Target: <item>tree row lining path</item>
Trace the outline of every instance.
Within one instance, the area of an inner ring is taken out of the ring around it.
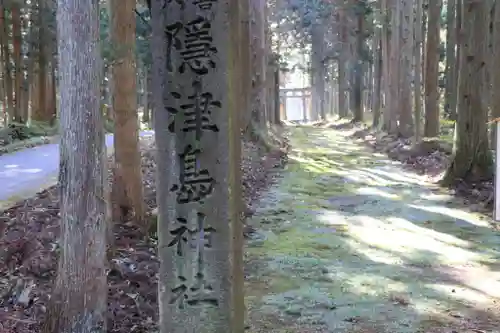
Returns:
[[[261,199],[250,222],[257,230],[248,244],[245,256],[246,294],[250,332],[353,333],[403,333],[500,332],[500,308],[497,302],[500,295],[500,234],[490,227],[491,221],[485,216],[470,212],[442,190],[409,171],[403,170],[400,164],[370,150],[346,137],[349,133],[331,129],[306,126],[290,126],[289,130],[292,149],[289,155],[289,163],[278,180]],[[51,144],[0,156],[0,202],[5,205],[34,194],[38,190],[55,183],[59,164],[58,144]],[[112,148],[112,136],[108,135],[105,142]],[[141,136],[153,135],[144,131]]]
[[[28,198],[42,190],[56,184],[57,180],[59,165],[59,144],[48,144],[32,148],[28,148],[11,154],[0,155],[0,210],[7,208],[11,205],[20,200]],[[113,142],[113,135],[109,133],[106,137],[106,145],[108,149],[108,153],[112,152]],[[144,131],[140,133],[140,137],[153,135],[152,131]]]
[[[347,133],[327,128],[298,126],[290,128],[291,151],[288,164],[280,179],[261,199],[251,223],[257,230],[248,244],[246,255],[246,296],[252,332],[409,333],[500,332],[500,272],[500,235],[489,226],[491,222],[487,217],[470,212],[442,190],[409,171],[405,171],[400,164],[370,150],[346,137]]]

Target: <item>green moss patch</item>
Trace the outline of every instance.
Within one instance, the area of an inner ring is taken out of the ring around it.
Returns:
[[[320,332],[339,333],[368,332],[370,328],[378,332],[414,333],[439,328],[439,323],[432,320],[436,313],[446,316],[449,309],[460,311],[464,318],[472,317],[474,307],[488,307],[494,298],[492,288],[487,290],[481,287],[495,281],[494,272],[498,267],[500,236],[490,228],[486,217],[470,213],[443,193],[438,199],[434,186],[403,170],[391,162],[349,141],[340,133],[332,129],[305,127],[289,128],[291,141],[290,162],[278,181],[261,200],[256,209],[256,213],[249,222],[257,230],[255,238],[248,242],[247,255],[251,260],[247,282],[247,300],[251,332]]]

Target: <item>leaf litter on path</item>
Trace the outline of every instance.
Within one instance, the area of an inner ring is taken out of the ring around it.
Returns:
[[[436,182],[440,180],[444,174],[451,161],[452,153],[452,145],[447,141],[434,138],[427,138],[423,140],[418,145],[414,145],[412,140],[399,137],[368,128],[365,124],[354,124],[350,123],[349,126],[341,126],[334,124],[326,124],[325,126],[336,128],[346,131],[343,135],[348,135],[359,140],[377,152],[382,152],[392,159],[401,162],[405,168],[426,176],[431,181]],[[471,206],[471,209],[490,215],[493,208],[493,198],[494,188],[493,179],[470,182],[461,182],[454,185],[449,191],[449,193],[459,196],[464,203]]]

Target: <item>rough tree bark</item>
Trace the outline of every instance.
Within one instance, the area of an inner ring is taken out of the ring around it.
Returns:
[[[312,88],[311,96],[312,100],[312,105],[311,120],[325,120],[326,118],[324,95],[325,89],[325,68],[323,60],[324,56],[324,42],[325,34],[324,27],[325,25],[320,22],[315,22],[312,26],[312,45],[311,50]]]
[[[399,127],[399,132],[402,137],[410,137],[414,134],[413,119],[412,86],[411,88],[412,77],[413,47],[414,41],[413,28],[414,14],[413,1],[409,0],[403,0],[401,8],[400,6],[402,21],[401,45],[400,70],[400,101],[399,118],[400,122]]]
[[[44,122],[50,120],[47,116],[47,109],[48,91],[47,87],[48,65],[49,59],[47,58],[48,40],[48,17],[46,11],[46,0],[40,0],[39,3],[37,22],[38,30],[38,40],[36,44],[37,52],[36,78],[37,80],[36,85],[37,91],[35,92],[37,95],[36,101],[33,105],[32,119],[38,121]]]
[[[381,35],[381,29],[376,27],[373,47],[374,51],[373,90],[373,118],[372,127],[376,128],[380,125],[381,105],[381,97],[382,91],[381,87],[382,71],[382,58]]]
[[[139,141],[139,124],[137,110],[137,101],[135,60],[135,0],[111,0],[109,8],[111,25],[110,38],[113,49],[112,83],[112,106],[115,123],[115,133],[114,138],[115,160],[112,195],[113,205],[113,220],[123,220],[127,214],[133,213],[136,224],[146,230],[145,221],[145,205],[144,207]]]
[[[390,33],[388,27],[390,20],[390,13],[388,10],[388,0],[381,0],[380,4],[382,20],[381,43],[382,65],[382,85],[383,95],[382,104],[383,102],[382,124],[381,128],[385,130],[389,127],[390,119],[390,92],[389,67],[388,63],[389,63],[390,46],[389,42],[390,38]]]
[[[243,112],[241,112],[242,118],[242,129],[246,136],[251,133],[251,122],[252,110],[250,96],[251,98],[252,68],[251,54],[252,55],[250,32],[250,0],[240,1],[241,12],[240,19],[240,31],[241,39],[240,46],[241,48],[240,53],[242,77],[245,78],[242,82],[242,89],[243,93],[242,97],[243,105]]]
[[[496,65],[492,67],[494,71],[492,77],[492,96],[491,100],[492,104],[492,118],[496,119],[500,117],[500,66]],[[500,3],[494,6],[493,33],[493,59],[498,59],[500,56]],[[496,123],[492,128],[492,136],[491,138],[492,148],[496,149]]]
[[[262,128],[266,128],[267,115],[266,104],[266,91],[265,87],[266,77],[266,66],[267,62],[265,54],[266,50],[265,45],[265,32],[264,21],[265,17],[264,13],[265,9],[265,1],[259,0],[250,1],[249,7],[250,17],[250,41],[252,51],[250,57],[252,72],[253,73],[251,91],[252,91],[250,100],[252,112],[252,119]]]
[[[142,88],[141,99],[141,106],[143,109],[142,122],[149,125],[150,120],[149,97],[148,88],[149,90],[149,68],[150,66],[142,62],[140,68],[141,68],[140,75],[141,84]]]
[[[389,62],[387,63],[388,69],[388,74],[387,76],[389,85],[390,97],[389,95],[388,107],[385,114],[387,122],[384,122],[385,128],[386,131],[391,134],[398,134],[398,127],[397,118],[399,113],[399,109],[401,105],[399,80],[400,64],[399,60],[401,56],[400,51],[400,5],[399,0],[393,0],[392,3],[390,27],[390,38],[388,38],[389,44]]]
[[[99,43],[99,14],[97,1],[84,0],[58,0],[57,14],[60,85],[61,134],[60,153],[60,173],[59,177],[61,208],[61,252],[57,277],[43,333],[98,333],[105,332],[107,287],[105,270],[106,252],[106,222],[107,218],[105,185],[107,180],[103,121],[99,106],[99,81],[101,69]]]
[[[451,102],[450,108],[455,110],[455,117],[456,119],[458,96],[458,92],[459,72],[461,60],[461,41],[460,43],[462,23],[463,5],[462,7],[463,0],[456,0],[456,11],[455,34],[456,53],[455,56],[455,65],[453,71],[453,76],[456,80],[452,94],[450,98],[450,104]]]
[[[339,38],[339,42],[341,46],[340,51],[338,62],[338,89],[339,93],[338,98],[338,113],[340,118],[346,118],[348,114],[347,107],[347,93],[348,89],[347,72],[348,53],[347,26],[347,17],[346,19],[347,11],[345,8],[341,8],[340,19],[339,26],[340,24]]]
[[[5,14],[4,4],[0,2],[0,60],[1,64],[2,84],[2,93],[3,115],[5,127],[11,119],[10,106],[8,78],[10,74],[9,68],[7,60],[8,51],[7,28],[7,24]]]
[[[448,0],[447,6],[446,25],[447,23],[446,36],[446,59],[445,78],[446,82],[445,93],[445,104],[444,102],[445,113],[450,119],[455,120],[456,118],[456,101],[452,100],[456,97],[455,93],[457,81],[455,76],[456,72],[454,67],[457,66],[455,53],[456,45],[455,22],[456,14],[456,0]]]
[[[422,28],[423,22],[423,5],[422,0],[417,0],[415,14],[415,24],[414,31],[415,35],[414,54],[414,102],[415,137],[415,143],[419,143],[421,139],[422,98],[422,81],[421,77],[422,71],[422,58],[423,32]]]
[[[426,61],[425,72],[425,113],[424,136],[429,137],[437,137],[439,134],[439,106],[438,101],[439,97],[438,86],[439,62],[439,54],[438,50],[439,46],[440,18],[441,6],[442,0],[431,0],[428,5],[428,19],[427,42],[425,61]]]
[[[450,185],[458,181],[469,181],[473,182],[492,178],[492,157],[489,149],[487,129],[488,110],[482,99],[482,92],[485,87],[485,77],[487,50],[485,39],[488,24],[489,6],[485,2],[473,0],[464,0],[463,5],[462,39],[460,43],[462,47],[463,55],[460,64],[458,112],[457,117],[454,153],[454,158],[443,180],[443,184]]]
[[[15,121],[22,123],[26,122],[28,120],[22,118],[20,106],[21,98],[20,100],[21,91],[20,93],[23,75],[23,69],[21,63],[22,60],[21,55],[21,46],[22,42],[21,27],[21,3],[13,0],[11,10],[12,19],[13,47],[14,69],[14,113],[14,117]]]
[[[352,86],[353,100],[353,120],[356,122],[363,122],[363,105],[362,101],[364,68],[363,64],[364,48],[364,22],[365,18],[364,5],[358,4],[359,8],[355,11],[355,25],[356,29],[355,36],[356,41],[355,44],[356,46],[353,73],[354,78]]]
[[[9,122],[10,121],[14,120],[14,109],[13,86],[11,59],[11,56],[9,48],[10,39],[9,34],[10,21],[7,14],[7,9],[3,5],[3,3],[0,3],[0,9],[3,9],[0,13],[0,23],[2,27],[0,32],[1,40],[3,62],[4,66],[3,79],[5,82],[5,94],[6,96],[5,101],[6,109],[5,111],[8,115]]]

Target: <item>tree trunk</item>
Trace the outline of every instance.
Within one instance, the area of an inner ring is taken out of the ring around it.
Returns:
[[[274,100],[274,86],[273,82],[274,78],[274,66],[272,65],[273,61],[272,42],[270,28],[268,23],[269,11],[269,5],[267,1],[264,1],[263,7],[264,9],[263,13],[264,15],[263,19],[264,29],[265,52],[266,68],[266,85],[265,83],[266,91],[266,104],[267,116],[268,122],[273,123],[274,121]],[[237,52],[241,51],[240,47]],[[242,26],[238,26],[239,30]]]
[[[400,62],[400,90],[401,102],[399,110],[400,117],[399,132],[401,136],[409,138],[414,134],[413,120],[413,114],[412,91],[411,84],[412,80],[413,46],[414,42],[413,31],[414,14],[413,16],[413,1],[409,0],[403,0],[401,8],[402,26],[401,42],[402,42]]]
[[[7,78],[9,74],[9,65],[6,58],[8,50],[7,31],[6,33],[7,24],[5,18],[5,11],[3,6],[0,2],[0,48],[1,46],[0,55],[1,66],[2,82],[2,95],[3,115],[5,127],[9,123],[11,119],[8,94],[10,93],[9,91],[8,82]]]
[[[0,100],[2,104],[2,106],[3,126],[7,126],[9,121],[9,119],[5,99],[6,98],[5,93],[6,93],[5,86],[5,80],[6,79],[2,78],[0,88]],[[1,48],[0,49],[0,73],[4,74],[4,70],[5,62],[4,64]],[[1,33],[0,35],[0,46],[1,44]],[[0,5],[0,9],[1,11],[1,7]]]
[[[355,16],[356,22],[356,41],[355,43],[356,47],[354,60],[355,62],[353,67],[354,71],[353,73],[354,78],[351,90],[353,94],[353,116],[354,116],[353,120],[356,122],[363,122],[363,105],[362,101],[363,87],[363,79],[364,73],[363,69],[364,43],[364,14],[365,7],[360,4],[357,5],[360,7],[356,12]]]
[[[273,95],[274,99],[273,100],[274,102],[275,124],[281,124],[282,118],[281,120],[280,103],[280,74],[279,59],[279,55],[275,53],[274,60],[275,64],[274,73],[273,72],[274,76],[273,82],[274,86]],[[245,91],[244,85],[242,88],[242,96],[247,95]],[[241,55],[240,58],[241,60]]]
[[[110,0],[110,20],[111,24],[110,37],[113,53],[112,78],[113,82],[112,89],[112,104],[115,128],[114,138],[115,160],[113,188],[112,194],[113,202],[113,220],[124,220],[129,213],[134,213],[134,221],[146,231],[145,220],[145,209],[143,197],[141,166],[139,147],[139,124],[137,110],[136,71],[135,70],[135,0]]]
[[[377,27],[375,31],[374,44],[374,62],[373,79],[374,83],[373,90],[373,111],[373,118],[372,127],[376,128],[380,125],[381,105],[381,97],[382,91],[381,87],[382,71],[382,58],[381,35],[381,29]]]
[[[494,71],[492,77],[492,118],[495,119],[500,118],[500,66],[495,65],[493,69]],[[500,4],[495,4],[493,25],[493,59],[499,59],[500,55]],[[492,133],[491,144],[494,149],[496,149],[496,123],[492,128]]]
[[[364,97],[364,112],[373,112],[373,82],[373,74],[374,70],[373,69],[372,62],[367,61],[365,67],[365,74]],[[375,51],[374,50],[373,55],[374,56],[375,55]]]
[[[424,136],[429,137],[437,137],[439,134],[439,98],[438,85],[439,63],[439,46],[440,18],[441,6],[442,0],[431,0],[428,5],[428,19],[427,42],[426,52],[425,89],[425,115]]]
[[[422,80],[424,86],[425,81],[426,69],[426,64],[427,44],[427,40],[428,18],[428,4],[429,0],[422,0],[423,11],[422,12],[422,24],[421,28],[422,44],[421,54],[422,56],[421,66]],[[425,92],[425,87],[423,86],[423,92]],[[425,110],[425,100],[424,102],[424,112]]]
[[[423,37],[422,28],[423,5],[422,0],[417,0],[416,6],[415,19],[415,28],[414,61],[415,61],[414,68],[414,107],[415,129],[415,143],[419,143],[421,139],[422,98],[422,82],[421,78],[422,68],[422,53]]]
[[[9,121],[13,121],[15,116],[14,109],[13,87],[12,72],[11,57],[9,47],[9,21],[7,15],[7,11],[5,7],[0,7],[2,10],[1,15],[0,22],[2,26],[1,32],[2,36],[2,51],[4,67],[3,80],[5,80],[6,94],[6,100],[7,110]]]
[[[312,104],[311,120],[315,121],[320,119],[325,121],[326,117],[324,96],[325,88],[325,69],[323,59],[324,61],[324,40],[325,36],[324,25],[319,22],[315,22],[312,27],[312,39],[311,54],[312,84],[311,86],[312,90],[311,94]]]
[[[149,85],[149,65],[142,63],[141,66],[141,77],[142,87],[141,92],[142,90],[141,99],[141,105],[143,109],[142,120],[143,124],[148,124],[150,123],[150,119],[149,96],[149,91],[148,93]]]
[[[492,78],[491,74],[493,67],[497,65],[496,59],[493,59],[492,56],[493,49],[492,48],[493,22],[493,0],[485,0],[487,4],[489,14],[487,18],[488,23],[487,26],[487,33],[485,37],[485,42],[487,46],[487,53],[485,61],[486,61],[487,70],[485,70],[485,88],[483,91],[483,102],[488,108],[488,114],[491,106],[491,96],[492,92],[491,90]]]
[[[59,179],[61,208],[61,252],[57,277],[43,333],[106,333],[107,287],[105,268],[106,254],[106,196],[107,168],[105,156],[103,120],[99,107],[99,81],[101,69],[98,40],[99,32],[99,13],[96,1],[93,6],[86,0],[59,0],[57,10],[58,34],[61,79],[60,83],[61,135],[60,150],[61,154]]]
[[[22,41],[21,28],[21,19],[20,4],[16,0],[12,4],[12,21],[13,35],[14,69],[14,118],[16,122],[23,123],[28,119],[23,119],[22,117],[20,105],[21,105],[21,89],[23,78],[23,71],[21,59],[21,45]]]
[[[347,72],[348,53],[347,42],[347,33],[348,29],[347,24],[347,20],[346,16],[347,12],[345,8],[341,8],[340,19],[339,26],[340,24],[339,41],[342,47],[341,48],[338,61],[338,90],[339,94],[338,99],[338,113],[340,118],[345,118],[348,116],[347,105],[347,93],[348,89]]]
[[[47,114],[49,123],[52,127],[56,124],[57,114],[57,95],[56,78],[56,74],[55,69],[56,64],[52,61],[50,68],[49,83],[50,81],[49,88],[49,98],[47,106]]]
[[[251,102],[252,90],[252,55],[250,21],[251,16],[250,11],[250,0],[240,1],[241,12],[240,21],[240,31],[241,39],[240,46],[241,48],[240,53],[242,77],[244,78],[242,81],[242,92],[243,112],[241,112],[242,120],[241,124],[243,133],[250,135],[251,134],[251,130],[250,126],[252,118],[252,107],[253,103]]]
[[[474,182],[492,178],[492,157],[489,149],[487,129],[487,109],[482,100],[482,92],[485,88],[485,78],[487,50],[486,39],[489,11],[489,7],[486,2],[471,0],[463,0],[463,33],[461,42],[463,53],[460,64],[458,112],[456,127],[456,137],[454,158],[443,180],[444,184],[451,185],[460,180]]]
[[[394,123],[393,117],[391,116],[391,112],[393,101],[392,93],[391,88],[391,75],[390,68],[391,59],[390,61],[391,43],[390,45],[391,33],[389,28],[391,17],[390,13],[389,4],[390,0],[381,0],[382,4],[381,6],[383,15],[386,18],[382,25],[382,36],[381,41],[382,47],[383,69],[384,100],[384,106],[383,119],[382,130],[389,132]]]
[[[48,73],[47,73],[50,84],[49,85],[48,95],[49,97],[47,103],[45,116],[48,122],[52,125],[54,125],[57,118],[57,89],[56,85],[57,83],[56,78],[57,58],[53,55],[57,54],[57,49],[56,36],[51,27],[50,21],[46,23],[47,27],[48,41],[45,50],[46,54],[45,56],[47,60],[48,64]],[[51,14],[56,12],[56,5],[55,0],[46,0],[46,7],[47,14],[50,17]],[[101,79],[102,75],[98,78]]]
[[[39,0],[38,28],[38,61],[37,68],[38,68],[36,76],[37,80],[38,96],[36,104],[32,114],[32,119],[37,121],[48,122],[52,119],[52,110],[50,110],[50,87],[48,87],[49,81],[49,65],[51,56],[49,28],[48,27],[49,21],[47,15],[48,7],[46,1],[48,0]]]
[[[254,95],[253,99],[255,104],[253,109],[257,115],[257,119],[261,128],[266,128],[267,126],[266,91],[266,66],[267,62],[266,53],[265,26],[264,28],[265,12],[265,0],[257,0],[251,2],[252,6],[251,10],[253,18],[252,23],[252,38],[255,64],[254,71]]]
[[[456,11],[455,34],[456,53],[455,56],[455,65],[453,69],[453,76],[455,80],[454,88],[451,93],[450,100],[450,109],[455,111],[455,120],[456,118],[458,98],[459,73],[461,60],[461,44],[460,40],[461,36],[462,23],[463,5],[462,6],[463,0],[456,0]]]
[[[152,107],[152,66],[150,63],[148,66],[146,76],[147,74],[147,79],[146,83],[147,87],[146,95],[147,97],[146,106],[148,110],[149,114],[149,118],[150,118],[148,123],[152,129],[153,127],[154,115]]]
[[[20,99],[20,103],[19,105],[21,118],[28,122],[29,118],[29,105],[30,93],[29,89],[30,85],[30,76],[32,76],[33,64],[33,58],[30,52],[28,51],[28,57],[22,57],[21,64],[22,62],[23,69],[26,68],[26,75],[24,75],[24,70],[21,76]],[[28,28],[30,21],[33,22],[31,18],[33,15],[35,6],[32,1],[24,0],[23,2],[24,14],[24,18],[22,21],[22,31],[25,31],[25,41],[28,45],[28,50],[31,48],[34,43],[33,27]]]
[[[387,65],[389,66],[388,75],[388,79],[390,87],[390,100],[389,106],[387,109],[388,125],[386,129],[389,134],[398,134],[398,129],[397,118],[399,113],[399,109],[401,105],[400,101],[399,71],[400,73],[400,17],[399,6],[400,8],[399,0],[392,0],[392,5],[390,26],[391,28],[389,42],[389,61]]]
[[[455,68],[457,66],[455,53],[456,43],[455,25],[456,9],[456,0],[448,0],[447,7],[447,14],[446,18],[447,22],[446,37],[446,57],[445,80],[446,87],[445,88],[445,104],[444,102],[445,113],[450,119],[455,120],[456,118],[456,102],[451,100],[456,96],[455,92],[457,84],[455,74],[456,73]]]

